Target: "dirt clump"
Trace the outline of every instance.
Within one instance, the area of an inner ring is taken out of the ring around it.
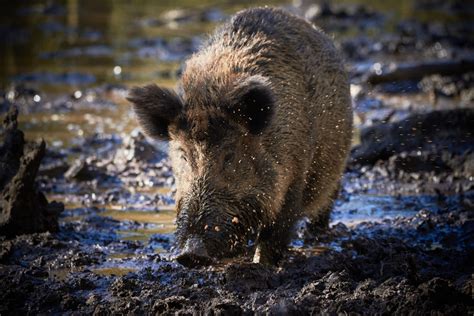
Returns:
[[[58,214],[63,210],[63,205],[55,202],[49,203],[43,193],[38,190],[35,184],[35,179],[42,159],[45,154],[46,146],[44,140],[39,143],[31,142],[26,142],[22,131],[18,129],[18,110],[13,106],[4,118],[2,137],[3,142],[0,147],[0,234],[9,237],[21,234],[58,230]]]

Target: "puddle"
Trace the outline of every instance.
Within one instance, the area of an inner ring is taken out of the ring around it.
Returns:
[[[114,103],[114,108],[109,108],[97,109],[92,105],[84,109],[73,109],[75,110],[56,114],[52,114],[40,112],[34,113],[28,113],[20,116],[19,124],[21,129],[25,130],[27,138],[33,140],[42,138],[46,140],[48,144],[54,147],[65,148],[77,144],[80,140],[98,133],[105,135],[110,134],[129,135],[136,126],[134,118],[128,114],[131,110],[128,104],[123,103],[119,105]],[[124,98],[121,102],[125,102]]]
[[[67,268],[61,268],[59,269],[54,269],[50,271],[49,272],[49,278],[54,279],[58,281],[62,281],[66,280],[70,273],[71,273],[71,269]]]
[[[332,218],[331,225],[335,225],[339,222],[349,226],[364,222],[381,222],[386,219],[393,219],[400,216],[405,217],[413,216],[421,209],[427,209],[435,213],[439,208],[437,197],[425,195],[415,196],[401,196],[379,195],[367,195],[360,194],[356,195],[351,195],[347,201],[338,200],[332,213]]]
[[[202,34],[210,30],[230,12],[234,12],[243,6],[239,3],[218,4],[209,0],[198,2],[186,0],[176,3],[157,1],[145,1],[138,6],[132,3],[107,0],[89,3],[75,0],[70,1],[59,0],[51,2],[61,9],[61,14],[50,15],[37,8],[48,7],[41,0],[18,4],[9,4],[4,8],[0,25],[15,32],[0,47],[1,65],[3,70],[0,74],[0,85],[13,81],[33,83],[44,90],[57,91],[65,91],[102,83],[132,83],[155,80],[171,83],[175,80],[180,61],[195,50],[201,40]],[[257,1],[254,5],[262,4],[279,5],[285,1]],[[214,6],[213,10],[203,10],[201,8]]]
[[[128,273],[137,271],[138,269],[133,268],[117,267],[112,267],[108,268],[102,268],[92,269],[92,272],[103,276],[122,276],[128,274]]]
[[[95,227],[93,229],[102,235],[109,235],[112,240],[116,238],[121,241],[140,242],[145,246],[151,243],[156,252],[162,252],[163,249],[169,249],[169,241],[176,228],[175,221],[176,214],[173,206],[160,207],[160,209],[156,211],[124,210],[118,205],[110,205],[105,209],[77,207],[76,208],[66,205],[66,210],[60,220],[61,225],[85,225],[94,223]],[[99,222],[96,218],[108,218],[112,220],[111,222],[103,221]],[[164,241],[167,245],[161,245]],[[109,256],[115,257],[113,253]]]
[[[148,223],[169,226],[173,225],[174,220],[176,216],[176,212],[170,209],[166,210],[160,210],[155,212],[143,211],[126,211],[110,209],[100,213],[100,216],[105,216],[121,221],[135,221],[141,223]]]
[[[354,196],[351,196],[347,202],[337,202],[335,208],[332,213],[332,224],[343,223],[347,225],[355,224],[366,221],[381,221],[385,218],[391,218],[402,215],[409,215],[409,213],[417,213],[413,210],[407,210],[404,208],[397,207],[396,198],[389,196],[358,195]]]
[[[169,223],[165,224],[161,224],[157,225],[159,227],[153,228],[148,228],[129,230],[121,230],[117,231],[118,235],[121,240],[126,240],[146,242],[155,234],[171,234],[175,231],[176,227],[173,223]]]
[[[136,254],[132,253],[110,253],[109,255],[108,253],[108,258],[113,259],[132,259],[136,257]]]

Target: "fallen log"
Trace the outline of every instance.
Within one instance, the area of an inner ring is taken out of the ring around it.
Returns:
[[[366,80],[370,84],[375,85],[383,83],[410,80],[419,80],[426,76],[436,74],[447,76],[450,75],[460,75],[469,72],[474,71],[474,59],[461,59],[459,60],[444,60],[425,62],[414,64],[400,64],[396,65],[394,64],[388,67],[386,71],[378,72],[379,73],[374,72],[369,74]]]

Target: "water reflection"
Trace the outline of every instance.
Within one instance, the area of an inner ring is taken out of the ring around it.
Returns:
[[[225,17],[227,12],[233,12],[241,7],[250,5],[237,2],[220,4],[214,1],[181,1],[179,5],[172,1],[102,1],[60,0],[54,1],[7,2],[2,4],[3,10],[0,32],[2,39],[0,43],[0,83],[5,86],[12,82],[27,82],[57,91],[70,91],[70,86],[77,88],[105,82],[110,83],[155,80],[162,80],[172,84],[176,77],[176,72],[182,59],[196,49],[199,44],[199,37],[205,32],[213,28],[214,24]],[[282,1],[258,1],[262,4],[277,4]]]
[[[71,0],[37,1],[23,2],[13,1],[3,2],[0,25],[0,84],[4,87],[13,82],[25,82],[58,92],[69,91],[94,84],[123,82],[128,84],[153,80],[173,85],[176,80],[180,62],[198,47],[204,34],[214,28],[215,24],[241,8],[260,5],[289,5],[290,1],[275,0],[243,1],[183,0],[179,1],[117,1],[107,0],[101,1]],[[394,29],[401,18],[415,18],[427,21],[437,20],[442,23],[470,19],[469,13],[441,7],[425,7],[413,1],[403,0],[399,1],[339,0],[334,3],[360,3],[385,13],[390,21],[382,27],[365,25],[367,35],[375,35]],[[337,37],[354,35],[356,27],[350,27],[332,34]],[[292,3],[307,5],[307,1],[297,0]]]

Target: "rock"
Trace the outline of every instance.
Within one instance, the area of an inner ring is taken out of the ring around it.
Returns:
[[[3,143],[0,148],[0,234],[9,237],[22,234],[58,230],[57,216],[63,209],[63,205],[55,202],[49,204],[43,193],[38,190],[35,184],[35,179],[42,159],[45,153],[45,141],[26,143],[22,131],[17,128],[17,122],[18,110],[13,106],[4,119]]]

